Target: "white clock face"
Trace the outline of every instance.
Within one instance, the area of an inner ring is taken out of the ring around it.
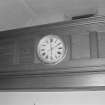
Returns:
[[[37,49],[37,51],[39,58],[45,63],[52,64],[56,64],[60,62],[62,59],[63,61],[63,59],[65,55],[65,46],[63,42],[58,36],[53,35],[49,35],[44,37],[39,41]]]

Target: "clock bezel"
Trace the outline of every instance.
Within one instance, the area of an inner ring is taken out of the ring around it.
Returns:
[[[37,55],[42,64],[54,65],[58,64],[63,61],[67,53],[67,49],[64,39],[57,35],[49,34],[50,35],[46,35],[40,38],[37,44]],[[64,53],[62,57],[58,60],[55,62],[50,62],[44,60],[46,59],[44,59],[40,56],[38,48],[39,48],[40,41],[44,39],[45,38],[47,37],[55,37],[60,40],[63,44],[64,48]]]

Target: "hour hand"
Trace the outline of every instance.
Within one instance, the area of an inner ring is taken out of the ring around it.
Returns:
[[[59,46],[60,45],[62,44],[60,43],[59,43],[53,47],[51,48],[53,49]]]

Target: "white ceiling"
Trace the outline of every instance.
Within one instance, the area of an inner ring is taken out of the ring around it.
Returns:
[[[98,14],[105,15],[105,0],[0,0],[0,30],[4,30],[16,28],[25,27],[35,25],[45,24],[59,21],[63,21],[69,19],[73,16],[81,14],[83,14],[91,12],[96,12],[96,10]]]

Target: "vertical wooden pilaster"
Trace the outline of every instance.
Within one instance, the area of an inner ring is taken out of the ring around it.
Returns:
[[[90,44],[90,57],[93,58],[98,58],[99,57],[98,44],[98,39],[97,32],[93,31],[94,32],[89,32],[89,36]]]
[[[101,58],[105,58],[105,32],[98,32],[98,36],[99,46],[99,57]]]

